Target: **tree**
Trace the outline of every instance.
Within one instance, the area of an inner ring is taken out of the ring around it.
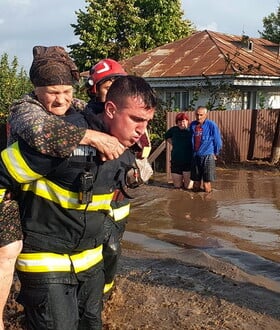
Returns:
[[[259,31],[261,37],[275,43],[280,43],[280,4],[277,9],[276,13],[272,13],[266,17],[263,18],[263,21],[264,31],[262,32]]]
[[[79,36],[80,42],[67,46],[71,49],[70,54],[74,59],[80,70],[85,70],[103,58],[110,57],[116,60],[121,60],[172,41],[188,36],[194,29],[190,20],[183,20],[183,13],[181,9],[179,0],[86,0],[87,5],[85,13],[81,10],[76,12],[77,18],[77,24],[70,24],[74,29],[74,35]]]
[[[30,92],[32,90],[32,86],[29,78],[22,67],[19,71],[18,65],[18,61],[16,57],[12,60],[11,65],[9,65],[9,59],[7,53],[5,53],[1,56],[0,63],[0,123],[5,123],[8,115],[9,109],[14,100],[21,98],[23,94]]]

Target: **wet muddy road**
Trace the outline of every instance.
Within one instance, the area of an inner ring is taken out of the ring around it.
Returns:
[[[211,194],[199,193],[173,189],[171,184],[167,182],[165,175],[157,174],[150,184],[134,191],[135,198],[132,202],[132,211],[124,238],[124,246],[137,249],[167,254],[185,261],[193,262],[196,257],[195,251],[201,251],[204,255],[233,264],[249,274],[266,278],[280,284],[280,172],[268,172],[261,170],[243,170],[217,169],[217,180],[213,186],[214,190]]]

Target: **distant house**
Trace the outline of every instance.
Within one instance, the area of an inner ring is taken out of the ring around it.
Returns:
[[[240,36],[225,34],[206,30],[197,32],[186,38],[162,46],[128,59],[122,62],[126,70],[130,73],[144,77],[159,94],[166,107],[172,110],[188,110],[193,109],[198,105],[207,105],[211,109],[229,109],[233,110],[246,109],[275,109],[280,108],[280,62],[279,45],[260,38],[250,38],[244,35]]]

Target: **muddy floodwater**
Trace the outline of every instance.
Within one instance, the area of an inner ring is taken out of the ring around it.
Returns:
[[[112,329],[189,330],[252,330],[280,330],[280,172],[268,170],[223,169],[219,168],[217,174],[217,180],[213,186],[214,190],[211,194],[197,193],[181,190],[174,190],[164,174],[156,174],[149,184],[128,192],[135,197],[132,201],[132,210],[123,241],[123,251],[116,280],[116,285],[111,296],[104,304],[103,317],[103,329]],[[19,282],[15,281],[6,309],[5,324],[7,330],[24,330],[23,308],[14,299],[18,292]]]
[[[194,262],[196,257],[195,251],[201,251],[204,256],[208,256],[236,266],[246,273],[260,276],[280,285],[280,173],[260,170],[250,170],[226,169],[218,168],[217,173],[217,179],[213,186],[213,192],[209,194],[192,192],[173,189],[171,183],[167,183],[166,174],[156,174],[149,184],[133,191],[135,197],[132,201],[132,207],[131,214],[124,238],[124,246],[137,249],[167,254],[182,260]]]

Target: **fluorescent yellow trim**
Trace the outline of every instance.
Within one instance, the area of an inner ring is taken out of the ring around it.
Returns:
[[[128,216],[130,211],[130,204],[126,204],[128,205],[125,205],[119,208],[113,209],[112,208],[113,217],[115,221],[119,221],[122,220]]]
[[[108,194],[96,195],[92,196],[92,202],[88,204],[88,208],[86,204],[80,204],[78,200],[78,193],[69,191],[61,187],[45,178],[43,178],[28,184],[23,184],[20,188],[24,191],[32,191],[36,195],[43,198],[51,201],[58,204],[64,208],[71,209],[82,210],[86,209],[90,211],[105,210],[110,210],[110,204],[113,197],[113,193]]]
[[[55,271],[60,272],[71,272],[71,266],[73,266],[75,273],[78,273],[86,270],[99,263],[103,258],[102,254],[102,250],[103,246],[101,245],[94,249],[90,249],[74,255],[63,254],[49,253],[21,253],[18,257],[16,264],[16,269],[23,272],[51,272]]]
[[[110,282],[112,283],[107,283],[104,285],[103,294],[105,294],[109,292],[112,288],[114,284],[114,281]]]
[[[0,192],[0,202],[2,202],[4,198],[6,190],[7,189],[2,189],[1,187]]]
[[[35,172],[28,166],[23,157],[19,149],[18,142],[16,142],[1,152],[1,156],[6,167],[10,174],[17,182],[21,183],[25,183],[30,182],[39,178],[43,176]]]

